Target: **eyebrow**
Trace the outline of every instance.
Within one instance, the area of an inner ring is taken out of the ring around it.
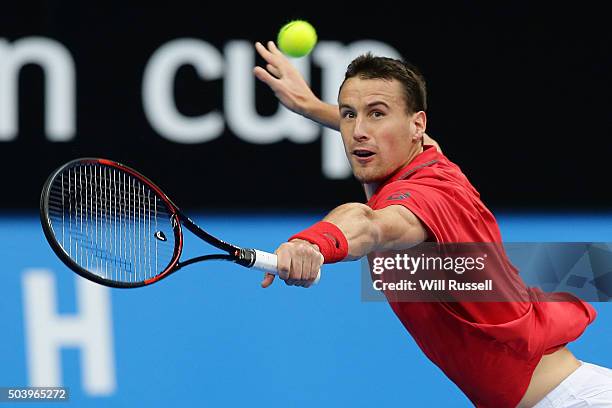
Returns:
[[[366,106],[369,108],[371,108],[378,105],[382,105],[388,108],[389,108],[389,106],[386,102],[382,101],[375,101],[368,103]],[[339,107],[339,109],[347,108],[349,109],[353,109],[353,107],[347,104],[340,104]]]
[[[377,105],[382,105],[388,108],[389,108],[389,106],[386,102],[382,101],[374,101],[372,102],[367,104],[366,106],[371,108]]]

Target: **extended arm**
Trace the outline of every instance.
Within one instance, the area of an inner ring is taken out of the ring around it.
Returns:
[[[346,240],[348,247],[348,252],[342,260],[353,260],[358,259],[374,251],[398,250],[408,248],[426,240],[428,236],[427,231],[418,218],[408,209],[400,205],[392,205],[379,210],[374,210],[364,204],[356,203],[350,203],[337,207],[322,220],[335,226]],[[316,244],[318,238],[314,235],[313,239],[294,239],[279,246],[277,250],[279,276],[289,285],[303,286],[308,287],[315,279],[324,259],[320,246]],[[268,287],[274,279],[274,275],[267,274],[262,283],[262,287]]]
[[[384,251],[411,247],[427,239],[427,232],[418,218],[408,209],[400,205],[392,205],[379,210],[374,210],[364,204],[356,203],[348,203],[338,207],[328,214],[323,220],[334,224],[342,231],[348,242],[348,257],[344,260],[351,260],[358,259],[374,251]]]

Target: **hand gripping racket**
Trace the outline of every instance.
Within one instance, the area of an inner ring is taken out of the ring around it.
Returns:
[[[231,261],[248,268],[253,268],[277,274],[277,255],[254,249],[242,248],[214,237],[202,229],[180,211],[176,205],[151,181],[136,171],[124,165],[109,160],[96,158],[85,158],[68,162],[53,172],[43,187],[40,204],[41,221],[45,236],[56,254],[67,266],[85,278],[106,286],[122,288],[131,288],[149,285],[166,277],[183,267],[198,262],[213,260]],[[202,240],[225,252],[220,254],[208,254],[180,261],[184,241],[182,225]],[[314,282],[319,282],[320,271]]]

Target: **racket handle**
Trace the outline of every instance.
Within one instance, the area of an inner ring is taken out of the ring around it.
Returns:
[[[252,266],[254,268],[268,272],[278,276],[277,265],[277,255],[270,253],[254,249],[255,255],[255,260]],[[318,284],[321,275],[319,270],[316,278],[313,284]]]

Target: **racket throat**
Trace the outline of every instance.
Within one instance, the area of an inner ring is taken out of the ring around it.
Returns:
[[[252,249],[245,248],[241,248],[236,250],[234,254],[235,256],[235,263],[245,267],[251,267],[254,265],[256,258],[256,252]]]

